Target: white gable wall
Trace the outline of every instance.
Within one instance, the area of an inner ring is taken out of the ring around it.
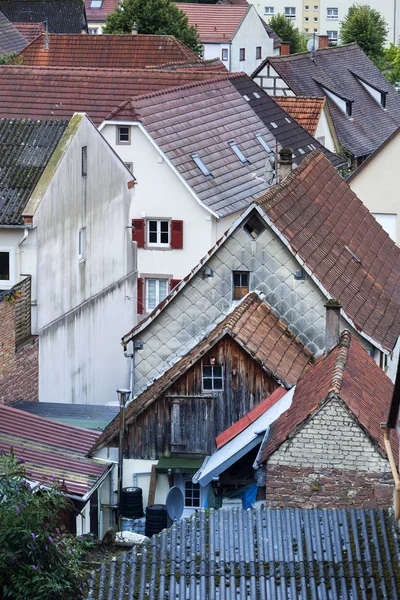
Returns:
[[[116,387],[128,387],[129,364],[123,357],[119,341],[136,316],[136,246],[130,240],[129,216],[132,193],[126,183],[132,178],[123,165],[104,141],[89,120],[84,118],[76,132],[36,211],[33,224],[37,232],[38,274],[38,327],[40,339],[39,374],[39,395],[41,401],[96,403],[116,402]],[[85,259],[80,260],[78,252],[78,233],[84,226],[86,230]],[[81,177],[82,146],[87,146],[88,162],[88,175]]]
[[[244,72],[250,75],[261,63],[268,56],[274,55],[273,39],[269,37],[254,7],[251,7],[233,39],[231,47],[231,57],[230,70],[234,72]],[[240,62],[239,57],[240,48],[245,48],[245,60]],[[256,47],[261,45],[261,59],[256,59]]]

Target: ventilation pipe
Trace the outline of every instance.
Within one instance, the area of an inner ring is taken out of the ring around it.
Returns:
[[[293,164],[293,150],[288,147],[284,147],[279,152],[279,182],[282,182],[291,171]]]
[[[138,35],[138,26],[136,22],[134,22],[132,28],[132,35]]]
[[[341,303],[337,300],[331,299],[324,305],[326,309],[326,319],[325,342],[325,352],[328,352],[339,343],[340,337],[340,323],[341,315],[340,317]]]

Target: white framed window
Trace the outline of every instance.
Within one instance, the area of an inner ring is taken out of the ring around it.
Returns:
[[[13,284],[14,262],[14,249],[0,248],[0,286],[5,286],[9,287]]]
[[[185,481],[185,507],[192,508],[200,508],[200,486],[198,483],[194,483],[190,480]]]
[[[90,28],[88,29],[89,35],[96,35],[100,33],[100,32],[99,28]]]
[[[290,18],[295,18],[296,16],[296,8],[294,7],[285,7],[284,11],[285,17]]]
[[[338,41],[338,31],[330,30],[332,31],[327,31],[327,35],[329,40],[329,43],[335,43],[335,45]]]
[[[274,7],[272,6],[267,6],[269,7],[264,7],[264,14],[268,16],[273,16],[274,14]]]
[[[256,59],[261,59],[262,57],[262,48],[261,46],[257,46],[256,49]]]
[[[90,9],[101,9],[103,1],[104,0],[91,0],[90,3]]]
[[[117,126],[117,144],[130,144],[131,142],[130,136],[131,130],[132,129],[128,126]]]
[[[327,8],[327,19],[330,20],[338,20],[338,8]]]
[[[223,390],[223,365],[203,365],[202,370],[203,368],[202,379],[203,391],[219,391]]]
[[[148,219],[147,222],[147,246],[152,247],[170,247],[170,223],[168,220]]]
[[[86,228],[83,228],[79,230],[78,235],[78,256],[79,260],[85,260],[86,256]]]
[[[222,52],[221,57],[223,61],[228,61],[228,49],[222,49]]]
[[[168,279],[146,279],[146,311],[151,311],[167,296],[168,292]]]
[[[245,59],[245,48],[240,48],[239,51],[239,61],[244,61]]]

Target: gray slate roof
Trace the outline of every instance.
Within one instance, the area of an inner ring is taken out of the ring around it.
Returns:
[[[259,133],[273,151],[281,146],[289,145],[293,148],[295,161],[298,165],[304,157],[318,147],[335,166],[343,163],[343,159],[331,153],[307,132],[270,97],[245,74],[229,74],[216,79],[135,98],[131,102],[136,116],[204,204],[221,217],[246,209],[252,201],[267,191],[268,186],[263,176],[268,154],[256,137]],[[192,159],[193,153],[197,153],[211,173],[211,177],[206,177]],[[244,165],[228,143],[234,141],[249,162]],[[123,107],[120,113],[114,114],[113,119],[123,118],[124,111]],[[297,152],[300,146],[304,152]]]
[[[87,600],[121,600],[137,598],[208,600],[214,599],[235,600],[350,600],[398,599],[400,587],[399,552],[399,537],[387,512],[382,510],[255,509],[251,510],[204,510],[153,537],[149,543],[119,557],[110,563],[104,564],[91,581]]]
[[[87,22],[84,4],[83,0],[0,0],[0,9],[11,22],[20,23],[30,22],[43,23],[47,18],[49,23],[49,31],[52,33],[81,33],[82,29],[87,29]]]
[[[0,56],[7,56],[13,52],[18,53],[24,49],[28,42],[22,35],[14,26],[5,16],[4,14],[0,12]]]
[[[331,99],[327,98],[329,109],[339,141],[356,157],[372,154],[400,124],[400,95],[356,44],[347,45],[318,50],[311,55],[307,52],[286,56],[268,58],[257,68],[252,77],[256,76],[269,62],[297,96],[324,97],[323,86],[349,100],[353,100],[352,119],[348,118]],[[360,82],[357,76],[379,89],[387,92],[386,111],[373,99]]]
[[[0,119],[0,225],[19,225],[23,224],[22,214],[52,154],[68,125],[68,121],[39,121],[19,119]]]

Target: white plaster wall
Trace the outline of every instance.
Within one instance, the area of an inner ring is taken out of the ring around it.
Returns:
[[[223,62],[227,69],[230,70],[230,63],[231,43],[204,43],[203,48],[203,58],[206,60],[217,58],[222,59],[222,50],[225,49],[228,51],[228,60]]]
[[[150,482],[151,466],[157,464],[159,460],[150,460],[124,459],[123,472],[123,487],[129,487],[134,485],[134,474],[138,475],[136,478],[137,486],[142,489],[143,497],[143,504],[144,508],[147,507]],[[168,478],[166,474],[158,473],[157,476],[155,500],[155,504],[165,504],[166,497],[170,488],[169,487]]]
[[[129,382],[129,365],[122,352],[119,340],[136,319],[136,246],[130,240],[129,216],[132,193],[126,186],[131,176],[102,138],[91,122],[85,118],[80,125],[69,146],[36,211],[33,224],[37,229],[38,275],[38,327],[40,339],[39,364],[39,397],[41,401],[71,402],[97,404],[116,403],[115,390],[119,387],[127,387]],[[80,261],[78,255],[78,232],[82,226],[86,226],[86,260]],[[88,149],[88,174],[85,179],[81,174],[81,148],[86,145]],[[86,212],[83,207],[84,186],[87,185]]]
[[[183,220],[183,250],[146,248],[138,250],[138,266],[139,276],[146,274],[168,275],[175,279],[181,279],[186,276],[216,241],[213,225],[215,218],[201,205],[197,202],[190,192],[158,151],[138,127],[131,127],[131,145],[116,145],[116,125],[106,125],[102,131],[104,136],[114,147],[124,162],[133,162],[133,172],[138,181],[135,191],[135,196],[129,218],[165,218]]]
[[[400,245],[400,175],[399,171],[400,141],[400,134],[398,134],[378,152],[370,158],[363,168],[360,169],[359,173],[355,172],[348,182],[352,190],[362,201],[369,210],[373,213],[396,215],[397,221],[397,236],[396,243]]]
[[[253,4],[258,13],[268,22],[270,19],[265,13],[265,7],[274,7],[274,15],[281,14],[285,14],[285,7],[296,7],[296,18],[291,20],[293,25],[300,28],[301,26],[302,0],[264,0],[264,2],[260,2],[259,0],[249,0],[249,4]]]
[[[230,70],[234,72],[245,72],[250,76],[266,57],[274,55],[273,39],[269,37],[255,9],[251,8],[232,41]],[[240,48],[245,48],[245,61],[239,61],[239,52]],[[256,59],[256,47],[261,45],[261,59]]]
[[[315,136],[316,139],[323,137],[325,138],[324,146],[329,150],[334,153],[338,150],[336,149],[334,139],[331,132],[329,125],[328,119],[324,111],[322,111],[321,116],[319,120]]]
[[[337,399],[330,399],[295,436],[283,443],[280,447],[268,460],[268,465],[280,465],[302,467],[312,467],[320,469],[328,468],[380,473],[391,471],[387,460],[381,456],[369,439],[357,424],[348,411]]]

